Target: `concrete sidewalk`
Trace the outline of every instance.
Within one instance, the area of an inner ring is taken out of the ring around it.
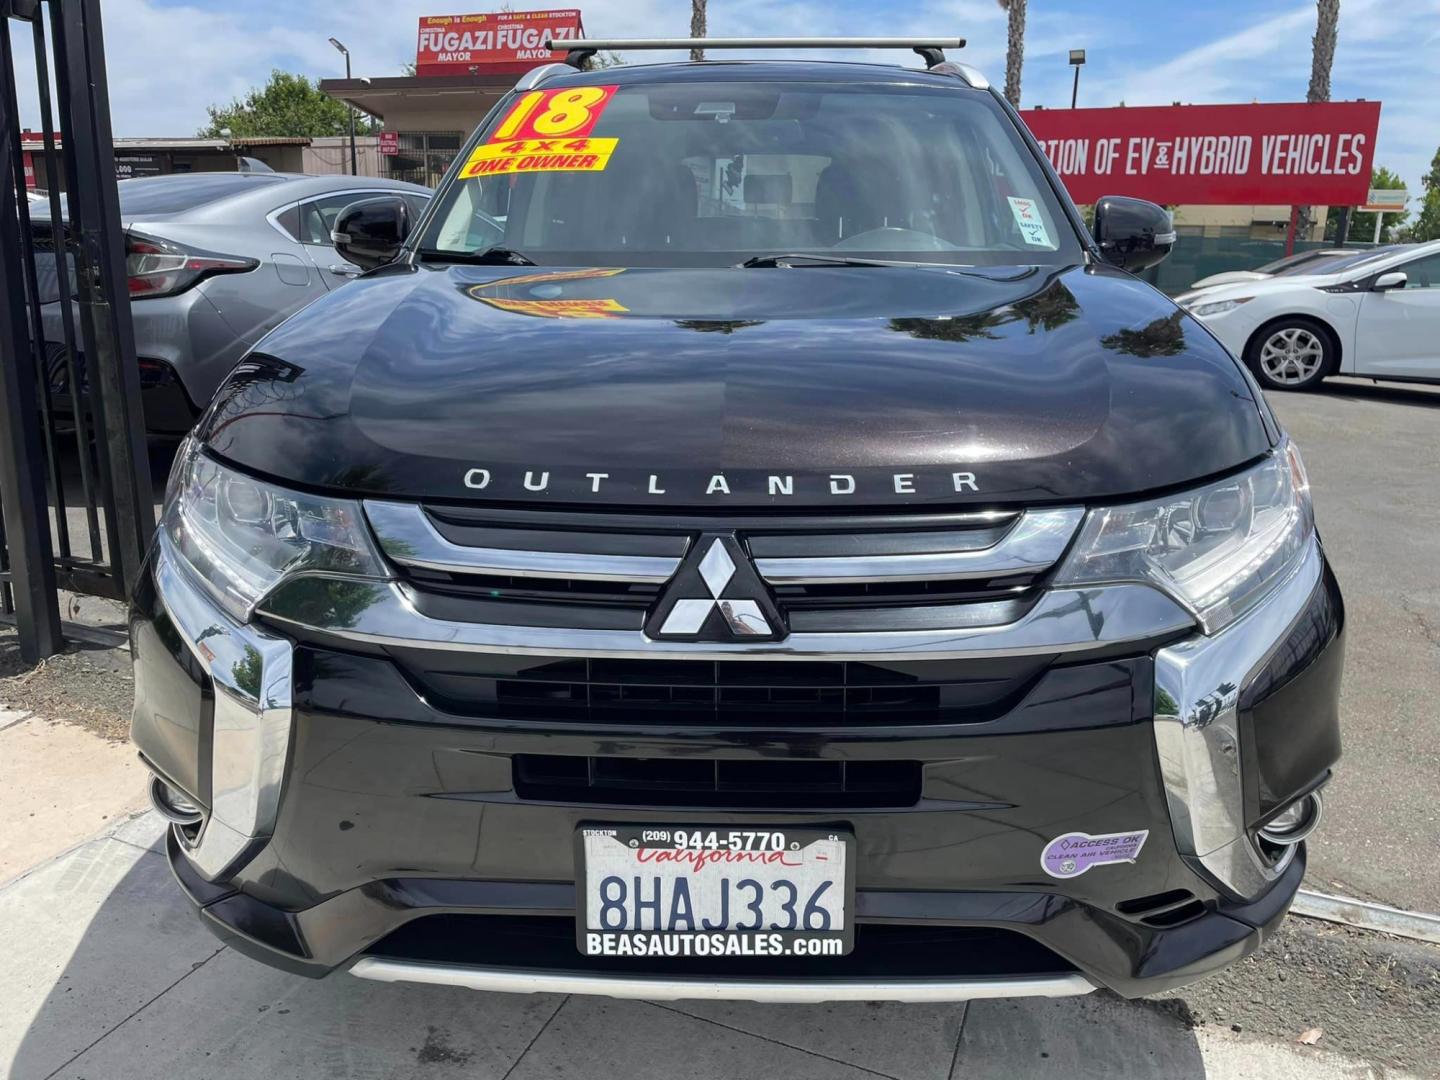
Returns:
[[[0,994],[0,1075],[18,1080],[120,1080],[161,1077],[201,1080],[532,1078],[848,1078],[1149,1078],[1397,1077],[1402,1073],[1279,1040],[1244,1040],[1223,1029],[1193,1028],[1163,1003],[1127,1003],[1101,993],[1077,999],[979,1002],[966,1006],[844,1005],[782,1008],[723,1003],[654,1004],[576,997],[490,995],[455,989],[371,983],[340,974],[318,983],[273,971],[220,946],[188,911],[164,861],[160,820],[151,812],[53,858],[0,889],[0,919],[8,950]]]

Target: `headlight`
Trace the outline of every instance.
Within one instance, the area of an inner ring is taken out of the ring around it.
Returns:
[[[247,621],[256,604],[286,576],[318,572],[387,578],[385,564],[373,546],[358,503],[290,491],[228,469],[204,455],[194,441],[185,442],[169,480],[162,528],[181,558],[218,603],[239,622]]]
[[[1306,475],[1297,449],[1288,440],[1263,463],[1242,474],[1204,488],[1152,502],[1091,510],[1056,582],[1065,586],[1140,581],[1161,588],[1194,613],[1207,635],[1215,633],[1255,605],[1303,556],[1314,530]]]
[[[1242,297],[1197,304],[1189,307],[1190,313],[1197,317],[1205,317],[1218,315],[1232,310],[1250,301],[1254,297]]]

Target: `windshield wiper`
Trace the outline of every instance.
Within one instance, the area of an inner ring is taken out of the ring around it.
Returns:
[[[912,264],[850,257],[845,256],[801,253],[780,253],[754,256],[736,264],[738,268],[762,268],[799,266],[863,266],[868,267],[907,266]]]
[[[537,265],[534,261],[522,253],[503,246],[494,246],[479,252],[471,252],[423,249],[419,253],[423,261],[442,262],[446,261],[482,265],[500,265],[533,266]]]

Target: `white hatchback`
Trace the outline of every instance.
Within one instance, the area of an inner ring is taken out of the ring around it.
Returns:
[[[1175,299],[1245,362],[1266,389],[1317,389],[1326,375],[1343,374],[1393,380],[1440,382],[1440,240],[1425,243],[1346,252],[1261,279],[1212,285],[1186,292]]]

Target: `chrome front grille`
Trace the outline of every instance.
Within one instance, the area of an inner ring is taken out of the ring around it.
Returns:
[[[932,515],[917,523],[893,518],[881,529],[870,519],[760,519],[735,530],[791,630],[811,633],[969,628],[1014,622],[1036,601],[1035,581],[1059,559],[1084,513],[1077,508],[1049,510]],[[638,629],[698,536],[730,522],[594,515],[554,525],[552,515],[525,512],[494,513],[372,501],[365,510],[386,554],[402,572],[422,612],[465,621],[571,626],[576,629]]]
[[[367,501],[365,513],[394,573],[388,581],[309,576],[282,583],[258,608],[271,623],[375,648],[531,658],[660,661],[824,661],[865,664],[1114,653],[1175,638],[1194,628],[1191,616],[1160,591],[1138,583],[1059,589],[1049,580],[1084,517],[1080,507],[970,513],[804,514],[596,513],[489,507],[426,506],[389,501]],[[711,621],[703,633],[667,632],[665,615],[680,600],[717,604],[726,622]],[[697,565],[720,538],[739,566],[731,585],[712,597]],[[758,599],[765,621],[758,634],[726,607]]]
[[[498,575],[528,578],[656,584],[665,582],[676,572],[688,542],[684,534],[584,533],[471,524],[428,513],[416,503],[366,502],[366,514],[389,558],[400,566],[459,574]]]

